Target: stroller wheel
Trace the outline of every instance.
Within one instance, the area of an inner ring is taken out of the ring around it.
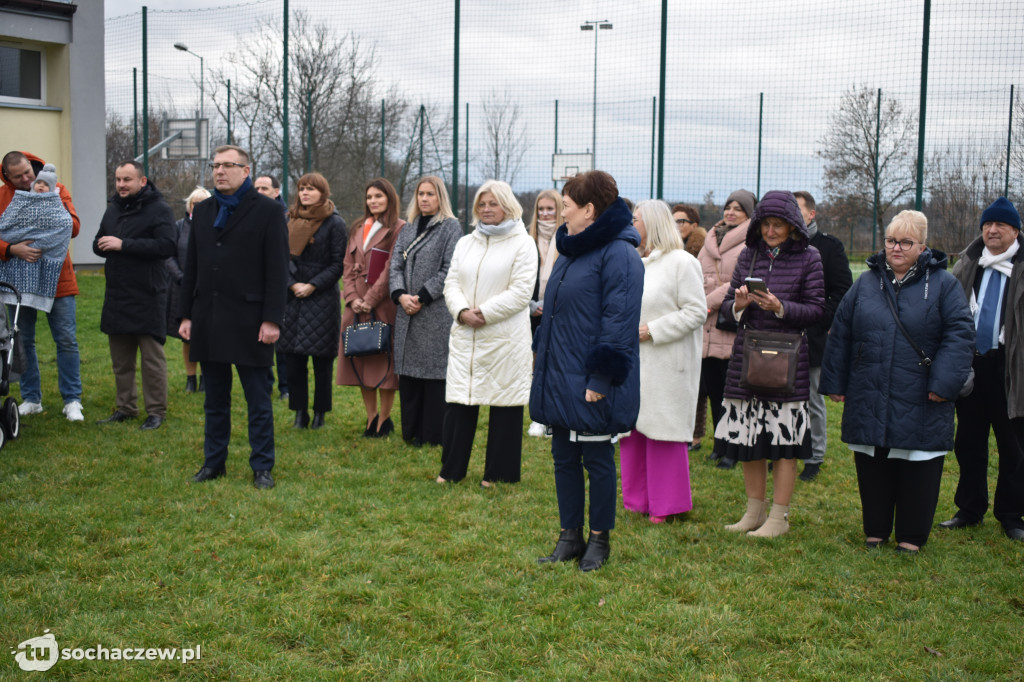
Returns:
[[[13,440],[18,438],[20,434],[20,415],[17,403],[11,396],[4,400],[2,410],[0,413],[0,426],[2,426],[3,435],[8,439]]]
[[[6,429],[4,428],[5,429],[0,429],[0,449],[1,451],[6,441]]]

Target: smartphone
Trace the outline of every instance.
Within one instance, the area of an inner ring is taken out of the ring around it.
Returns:
[[[759,292],[763,293],[767,293],[768,291],[766,284],[761,278],[753,277],[748,277],[744,280],[749,293]]]

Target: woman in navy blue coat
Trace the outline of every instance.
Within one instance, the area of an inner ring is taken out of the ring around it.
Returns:
[[[886,231],[884,251],[867,259],[869,270],[859,277],[840,303],[826,344],[819,390],[837,402],[845,402],[841,436],[854,453],[863,512],[863,525],[869,549],[886,543],[895,523],[897,551],[915,553],[928,539],[938,499],[944,457],[954,441],[954,403],[972,365],[975,333],[973,319],[961,286],[946,269],[946,253],[926,248],[927,220],[919,211],[903,211],[893,218]],[[892,302],[902,323],[931,362],[926,364],[897,326],[888,303]]]
[[[597,570],[609,558],[609,531],[614,528],[617,481],[612,435],[633,429],[639,410],[639,330],[644,269],[636,248],[642,240],[632,225],[632,216],[609,173],[589,170],[568,180],[563,190],[565,224],[556,231],[558,257],[545,290],[542,321],[533,341],[536,358],[529,410],[534,420],[553,427],[552,449],[561,526],[560,536],[552,555],[537,560],[543,564],[580,558],[581,571]],[[590,478],[589,540],[584,546],[582,532],[585,498],[584,467]]]

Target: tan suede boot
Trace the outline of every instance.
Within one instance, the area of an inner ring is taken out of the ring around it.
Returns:
[[[746,512],[737,524],[725,525],[725,529],[734,532],[744,532],[753,530],[758,528],[765,523],[766,518],[765,511],[766,501],[748,497]]]
[[[788,533],[789,529],[788,516],[789,506],[773,504],[771,511],[766,522],[756,530],[746,533],[750,536],[764,538],[770,538],[780,536]]]

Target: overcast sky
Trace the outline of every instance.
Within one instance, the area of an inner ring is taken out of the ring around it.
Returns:
[[[860,83],[897,98],[911,112],[918,108],[923,2],[915,1],[725,0],[714,3],[670,1],[665,156],[666,197],[698,200],[711,188],[719,199],[737,186],[756,189],[760,92],[764,93],[761,191],[792,184],[818,189],[822,167],[814,155],[841,92]],[[657,0],[518,0],[462,0],[460,118],[470,102],[470,151],[480,153],[482,145],[481,104],[488,92],[509,90],[520,104],[530,145],[516,188],[549,187],[554,136],[554,100],[559,99],[558,147],[565,152],[585,152],[591,144],[594,33],[579,30],[582,21],[608,19],[615,29],[599,32],[597,165],[613,172],[628,195],[644,199],[649,193],[653,96],[658,94],[661,3]],[[1005,144],[1009,86],[1024,73],[1024,16],[1018,1],[965,2],[932,5],[928,122],[928,142],[938,144],[963,136]],[[451,109],[453,2],[290,0],[292,12],[304,10],[343,34],[350,30],[376,51],[376,77],[399,88],[410,102],[436,101]],[[171,99],[184,110],[196,106],[197,60],[172,49],[180,40],[205,59],[208,88],[212,69],[225,68],[223,57],[243,44],[258,17],[277,18],[282,0],[235,2],[231,0],[105,0],[106,17],[138,16],[143,3],[149,7],[150,100]],[[131,67],[140,65],[137,35],[111,34],[111,27],[138,26],[130,19],[108,21],[107,108],[131,107]],[[471,164],[470,181],[479,181]]]

